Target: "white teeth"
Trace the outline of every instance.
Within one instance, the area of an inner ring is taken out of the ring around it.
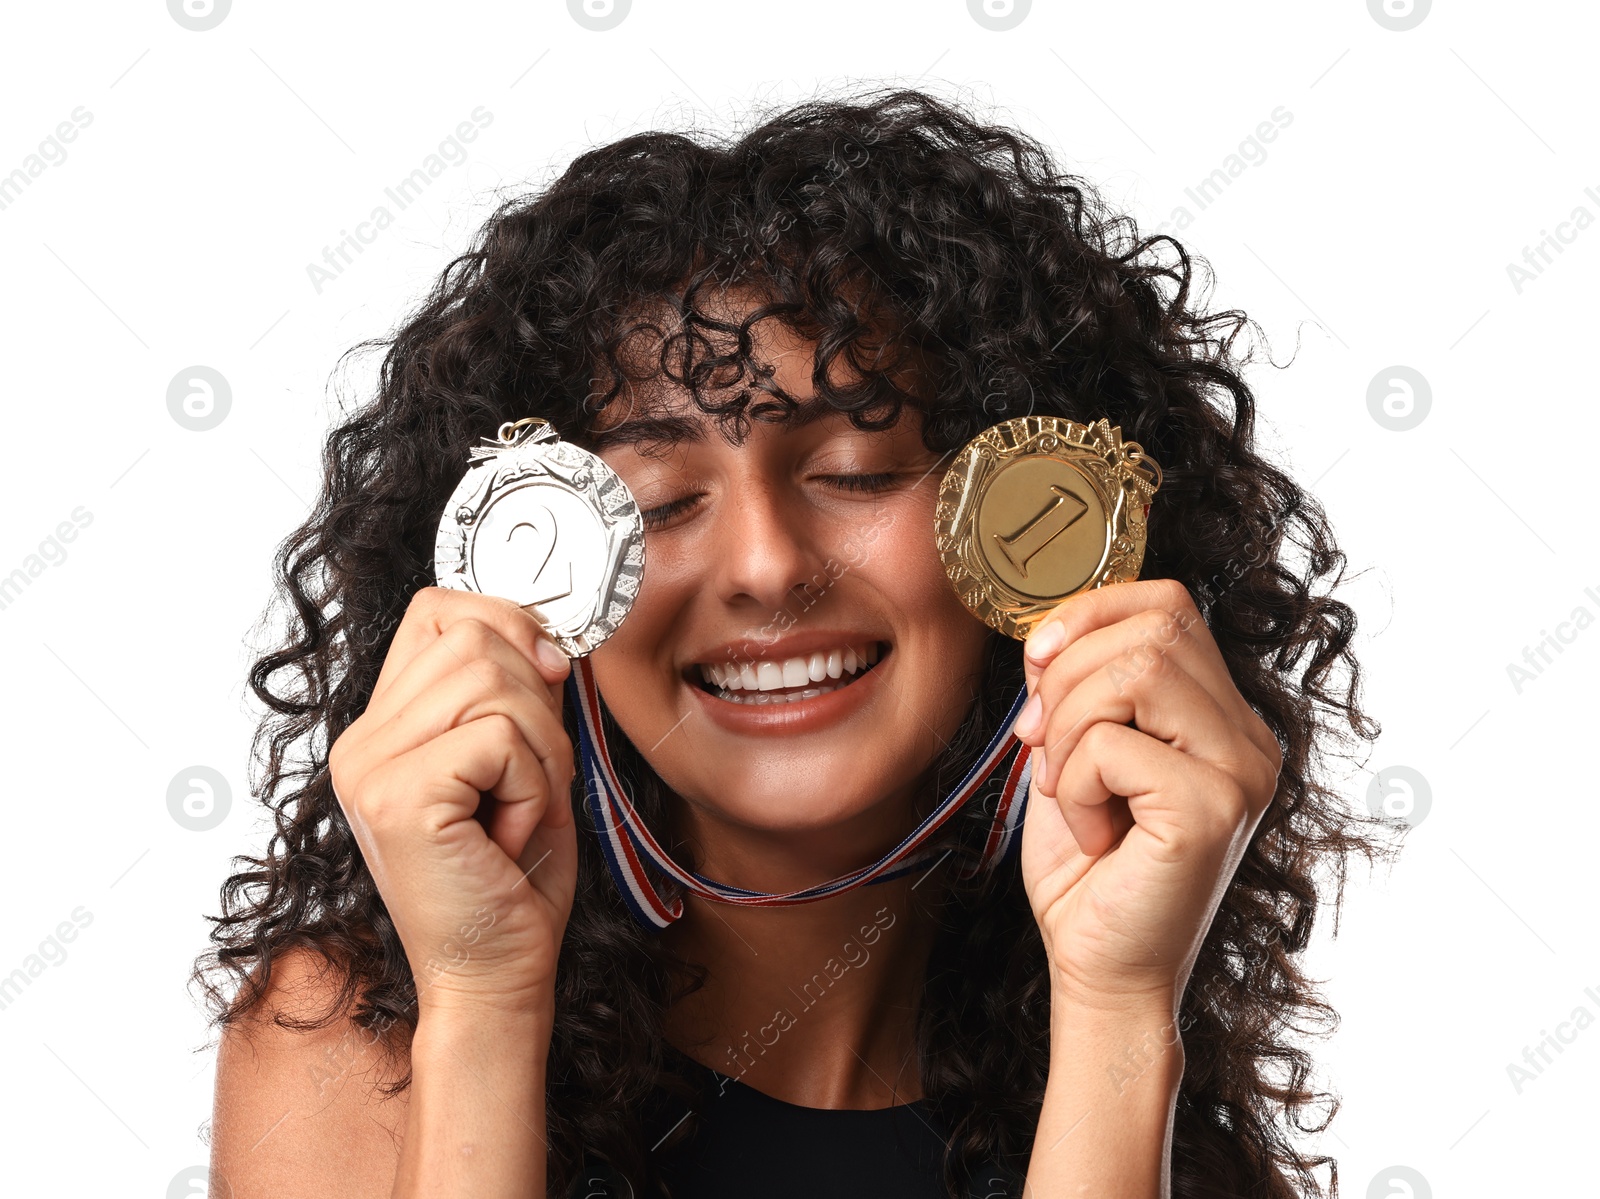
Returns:
[[[739,702],[773,702],[823,694],[837,686],[806,687],[806,683],[822,683],[855,675],[880,659],[878,642],[870,642],[859,646],[846,646],[777,661],[706,663],[700,666],[701,678],[726,693],[746,692],[753,693]],[[784,696],[768,695],[779,690],[789,692]]]
[[[747,704],[784,704],[812,698],[837,689],[845,684],[840,683],[810,688],[796,692],[779,693],[757,692],[747,694],[730,692],[722,697],[732,702]]]

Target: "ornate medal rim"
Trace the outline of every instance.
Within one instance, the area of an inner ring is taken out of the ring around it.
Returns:
[[[485,444],[472,449],[468,468],[452,492],[441,515],[434,551],[435,579],[440,587],[477,592],[467,576],[470,526],[498,495],[533,475],[546,475],[577,492],[595,511],[606,534],[609,551],[594,614],[583,630],[575,634],[546,629],[555,643],[571,658],[589,653],[614,634],[632,607],[644,570],[643,521],[636,502],[623,481],[602,459],[585,449],[559,439],[553,426],[539,418],[529,418],[527,425],[503,424],[496,438],[483,438]]]
[[[1012,458],[1039,453],[1068,460],[1082,472],[1096,490],[1106,516],[1105,547],[1095,573],[1078,591],[1137,578],[1146,546],[1148,506],[1160,483],[1160,470],[1136,442],[1123,442],[1120,429],[1101,418],[1087,425],[1061,417],[1031,416],[1004,421],[983,431],[965,445],[941,480],[936,511],[936,542],[948,579],[963,602],[982,622],[1014,639],[1024,640],[1035,623],[1066,596],[1047,601],[1019,594],[989,571],[975,546],[974,528],[981,499],[1001,467]]]

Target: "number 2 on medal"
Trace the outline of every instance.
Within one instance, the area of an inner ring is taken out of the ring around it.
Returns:
[[[530,580],[530,585],[536,585],[548,566],[554,551],[558,535],[558,527],[554,516],[547,507],[541,506],[536,510],[549,520],[550,526],[549,542],[540,558]],[[527,601],[528,605],[546,603],[569,595],[572,590],[572,568],[569,560],[566,565],[566,582],[559,589]],[[507,543],[519,529],[526,527],[538,532],[538,527],[531,521],[521,521],[512,527],[506,538]]]
[[[1051,484],[1051,499],[1032,519],[1010,535],[995,534],[995,539],[1021,577],[1027,578],[1027,563],[1048,544],[1084,515],[1088,508],[1082,499],[1059,484]]]

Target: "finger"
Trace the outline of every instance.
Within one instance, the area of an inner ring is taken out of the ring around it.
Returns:
[[[535,616],[508,599],[435,586],[422,588],[414,594],[387,653],[374,692],[375,697],[426,648],[452,625],[462,620],[473,619],[494,628],[503,639],[515,647],[531,662],[539,663],[537,645],[540,639],[550,640]],[[554,682],[565,676],[566,669],[563,663],[547,681]]]
[[[376,725],[353,748],[352,771],[358,771],[360,761],[382,763],[396,759],[464,724],[488,716],[501,715],[512,721],[522,738],[543,764],[554,791],[567,787],[574,771],[572,745],[558,713],[518,677],[489,658],[446,676],[418,701],[406,705]]]
[[[556,668],[535,658],[531,661],[520,648],[504,638],[496,627],[471,616],[452,623],[394,676],[385,691],[375,693],[367,709],[373,724],[386,721],[399,711],[429,696],[450,677],[463,672],[482,678],[487,687],[504,672],[520,680],[552,710],[561,711],[563,690],[559,680],[569,672],[567,667]],[[551,650],[559,651],[541,630],[539,637]]]
[[[484,791],[501,801],[497,827],[487,831],[494,842],[514,861],[521,853],[529,837],[547,812],[555,825],[571,820],[570,803],[551,803],[556,793],[543,762],[522,736],[515,723],[502,714],[491,714],[454,727],[403,755],[390,760],[373,773],[357,814],[380,841],[416,837],[419,820],[427,832],[440,833],[452,824],[473,819]]]
[[[1033,669],[1034,679],[1028,688],[1031,701],[1019,716],[1015,731],[1024,740],[1037,740],[1036,734],[1043,726],[1042,714],[1058,705],[1073,688],[1097,669],[1112,667],[1119,678],[1135,678],[1153,661],[1181,642],[1179,624],[1163,609],[1147,609],[1105,628],[1097,629],[1053,654],[1043,669]]]
[[[1053,791],[1061,769],[1090,727],[1099,722],[1136,726],[1139,731],[1229,771],[1239,771],[1256,784],[1256,762],[1261,758],[1258,750],[1228,718],[1212,696],[1171,659],[1164,659],[1131,681],[1112,668],[1101,668],[1073,688],[1047,715],[1041,728],[1032,735],[1048,751],[1044,784]]]
[[[1050,834],[1049,826],[1058,822],[1065,825],[1077,854],[1092,857],[1104,851],[1112,835],[1112,823],[1105,809],[1101,807],[1063,804],[1057,799],[1054,789],[1043,782],[1046,752],[1036,748],[1032,756],[1033,770],[1025,829],[1036,824]],[[1076,866],[1070,856],[1061,858],[1061,863],[1081,874],[1082,866]],[[1043,843],[1049,845],[1057,844],[1059,837],[1053,834],[1045,836]]]
[[[1158,609],[1205,628],[1189,590],[1174,579],[1150,579],[1113,583],[1069,596],[1049,612],[1031,631],[1024,644],[1024,673],[1034,678],[1065,648],[1095,630],[1112,625],[1147,610]],[[1217,664],[1226,674],[1226,667],[1213,643]]]
[[[1071,828],[1083,813],[1105,809],[1114,796],[1123,798],[1136,825],[1165,847],[1172,862],[1203,847],[1214,856],[1226,850],[1255,819],[1236,783],[1214,767],[1126,725],[1101,723],[1085,734],[1079,750],[1062,768],[1054,794]],[[1079,838],[1084,853],[1101,852],[1112,842],[1102,830],[1093,850]],[[1103,830],[1111,826],[1110,818],[1090,827]]]
[[[570,915],[575,891],[577,852],[577,823],[570,816],[572,806],[570,802],[551,802],[543,820],[534,827],[520,854],[515,860],[519,875],[513,890],[525,885],[544,897],[563,926]],[[568,818],[557,828],[554,817],[558,808],[568,813]]]
[[[1063,818],[1083,854],[1091,858],[1104,854],[1117,843],[1132,821],[1127,815],[1126,801],[1121,801],[1120,811],[1110,802],[1091,805],[1065,801],[1055,797]],[[1114,801],[1121,797],[1107,797]]]
[[[1034,673],[1030,693],[1043,689],[1046,702],[1059,702],[1059,697],[1096,669],[1113,661],[1124,676],[1133,677],[1143,672],[1154,659],[1171,656],[1210,693],[1235,724],[1270,762],[1281,762],[1281,747],[1272,731],[1242,697],[1212,637],[1181,585],[1174,584],[1185,599],[1173,594],[1171,607],[1156,606],[1125,616],[1110,625],[1088,628],[1051,653],[1044,666],[1029,662],[1025,652],[1025,671]],[[1065,636],[1071,636],[1061,618],[1055,622]]]

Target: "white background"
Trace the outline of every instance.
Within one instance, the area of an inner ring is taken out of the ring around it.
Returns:
[[[1388,1166],[1410,1166],[1436,1196],[1568,1193],[1591,1174],[1600,1026],[1583,1028],[1520,1094],[1506,1068],[1581,1007],[1600,1018],[1600,960],[1592,932],[1596,832],[1593,687],[1600,628],[1587,628],[1519,692],[1506,667],[1581,606],[1600,618],[1600,576],[1587,500],[1598,398],[1591,368],[1600,223],[1584,229],[1520,291],[1506,269],[1581,205],[1600,219],[1592,50],[1599,29],[1589,6],[1441,2],[1409,31],[1386,29],[1363,2],[1039,4],[1012,30],[987,29],[959,0],[811,1],[804,10],[716,0],[640,0],[614,29],[587,29],[561,4],[238,3],[214,29],[189,31],[157,0],[8,6],[0,58],[0,176],[12,172],[80,105],[93,119],[0,213],[7,422],[0,576],[19,568],[78,507],[93,519],[0,615],[6,687],[7,868],[0,878],[0,976],[20,967],[76,908],[93,920],[0,1016],[8,1193],[188,1195],[184,1171],[203,1162],[212,1083],[205,1022],[183,987],[231,855],[262,848],[245,769],[255,714],[243,682],[270,587],[269,556],[315,497],[337,355],[396,326],[501,195],[540,186],[584,148],[647,128],[723,130],[856,80],[920,85],[1033,134],[1145,224],[1193,214],[1181,240],[1215,268],[1214,307],[1238,306],[1262,323],[1277,363],[1252,366],[1266,446],[1324,501],[1357,577],[1341,593],[1360,610],[1366,701],[1385,729],[1373,755],[1342,785],[1361,804],[1373,771],[1406,765],[1426,779],[1432,802],[1392,871],[1355,871],[1339,937],[1325,923],[1312,964],[1345,1022],[1318,1057],[1344,1108],[1316,1145],[1339,1156],[1342,1194],[1403,1194]],[[466,155],[319,293],[306,270],[480,105],[493,117]],[[196,764],[217,769],[232,787],[229,815],[212,831],[188,831],[167,813],[168,783]],[[195,364],[221,372],[233,400],[222,424],[197,434],[168,415],[168,383]],[[1417,427],[1393,432],[1369,414],[1368,384],[1401,364],[1427,379],[1433,406]],[[1203,212],[1185,196],[1281,105],[1293,121]],[[352,403],[370,395],[370,361],[343,377]]]

